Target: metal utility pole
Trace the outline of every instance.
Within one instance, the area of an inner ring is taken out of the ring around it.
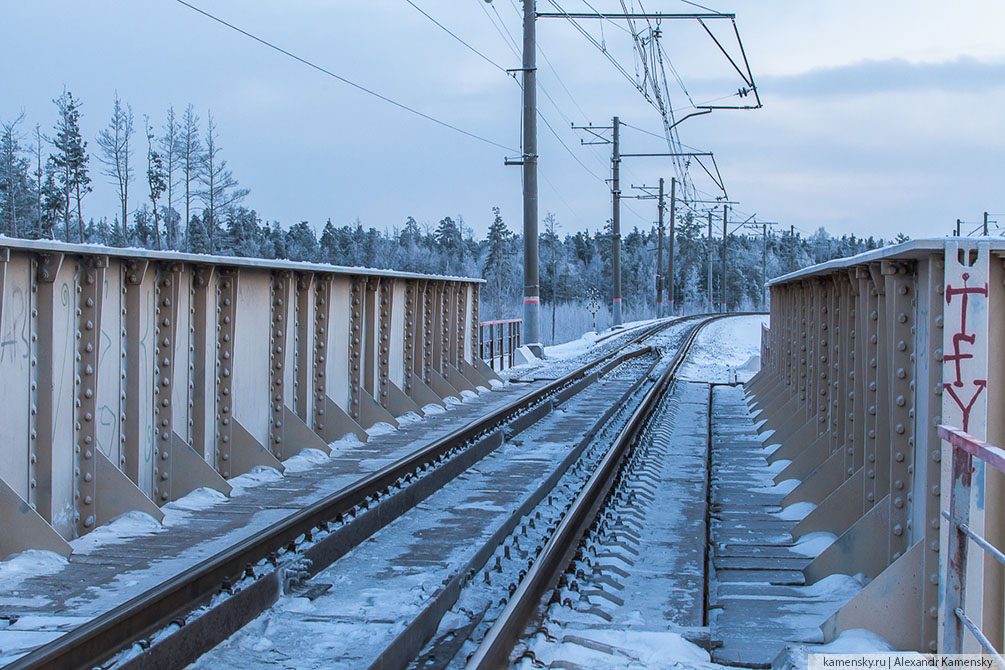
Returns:
[[[983,217],[983,236],[988,236],[989,232],[988,221],[989,223],[989,216],[988,212],[984,212]]]
[[[796,263],[796,246],[794,234],[794,225],[790,225],[790,271],[794,271]]]
[[[721,312],[725,313],[727,309],[726,278],[726,266],[727,244],[727,219],[728,205],[724,205],[723,216],[723,239],[721,257]]]
[[[543,354],[540,333],[540,312],[538,222],[537,127],[536,86],[536,0],[523,0],[523,57],[522,78],[523,100],[523,222],[524,244],[524,304],[522,329],[525,343],[537,357]]]
[[[712,278],[713,256],[712,220],[713,216],[712,211],[708,212],[708,249],[707,253],[708,263],[707,291],[708,307],[709,312],[714,312],[714,304]]]
[[[957,218],[956,223],[955,236],[959,237],[961,234],[961,220]]]
[[[623,322],[622,316],[621,265],[620,201],[621,197],[620,184],[620,148],[619,117],[615,116],[613,120],[612,181],[612,261],[613,283],[613,301],[612,310],[614,326],[620,326]]]
[[[663,261],[664,217],[664,179],[660,177],[658,192],[658,245],[656,274],[657,317],[664,317],[663,302],[663,284],[664,282],[662,273]],[[672,297],[671,299],[671,313],[672,311]]]
[[[766,303],[766,274],[767,240],[767,223],[762,223],[762,261],[761,286],[760,307],[763,307]]]
[[[674,176],[671,180],[670,213],[670,220],[668,246],[668,292],[669,316],[675,315],[674,260],[675,236],[675,201],[676,179]],[[662,188],[663,179],[661,179],[660,183]]]

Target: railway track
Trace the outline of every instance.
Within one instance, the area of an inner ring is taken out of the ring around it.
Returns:
[[[671,324],[663,322],[626,337],[602,356],[486,415],[268,527],[261,532],[201,562],[186,571],[23,656],[5,667],[9,670],[36,668],[183,668],[275,603],[284,594],[309,586],[312,577],[428,497],[571,398],[579,395],[615,369],[656,353],[643,342]]]
[[[616,482],[625,474],[625,465],[637,466],[640,459],[630,459],[630,451],[644,433],[653,429],[649,421],[667,393],[702,326],[712,321],[714,316],[692,329],[686,339],[678,348],[671,361],[648,389],[612,442],[585,485],[568,507],[520,581],[505,606],[464,665],[467,670],[491,670],[509,666],[511,653],[542,609],[542,600],[566,573],[582,539],[589,529],[598,523],[606,525],[609,519],[601,518],[599,514]]]

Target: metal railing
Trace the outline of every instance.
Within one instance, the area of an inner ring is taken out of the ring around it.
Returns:
[[[501,320],[486,321],[479,324],[479,357],[494,370],[501,370],[514,366],[515,352],[521,345],[521,333],[522,319],[505,319]]]
[[[967,616],[964,607],[967,589],[969,541],[973,542],[1001,564],[1005,566],[1005,554],[970,527],[970,509],[972,497],[973,458],[977,458],[1001,473],[1005,473],[1005,450],[987,443],[959,429],[944,425],[938,425],[938,435],[952,446],[951,487],[949,511],[943,511],[942,516],[949,521],[949,558],[945,577],[944,604],[945,611],[943,653],[963,653],[964,629],[969,630],[986,653],[995,656],[1000,664],[1005,664],[1005,660],[976,623]]]

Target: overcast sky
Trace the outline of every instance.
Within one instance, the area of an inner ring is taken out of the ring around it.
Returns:
[[[356,219],[379,228],[398,226],[409,216],[434,225],[443,216],[461,215],[478,236],[484,234],[496,205],[513,229],[520,228],[520,169],[502,165],[520,146],[520,89],[512,79],[464,47],[403,0],[190,0],[194,4],[361,85],[513,150],[472,139],[395,108],[237,34],[172,0],[6,1],[2,25],[8,63],[0,93],[0,119],[26,112],[25,134],[38,121],[47,132],[55,120],[54,98],[66,87],[83,101],[83,129],[93,152],[98,131],[108,120],[115,91],[134,108],[140,137],[144,113],[159,127],[170,104],[179,112],[191,102],[204,120],[209,109],[217,120],[224,155],[241,185],[252,189],[246,203],[267,220],[349,223]],[[717,111],[679,125],[682,142],[714,153],[737,212],[811,232],[821,225],[836,234],[938,236],[948,233],[958,217],[976,226],[986,209],[1005,226],[1005,2],[990,0],[951,3],[923,0],[818,2],[765,0],[711,3],[715,10],[734,12],[764,107],[754,111]],[[610,215],[609,146],[582,147],[569,122],[608,125],[613,114],[642,129],[661,132],[659,115],[605,57],[564,19],[539,20],[540,110],[579,163],[542,124],[540,128],[541,216],[554,211],[564,232],[599,228]],[[506,29],[519,40],[518,0],[412,0],[417,5],[503,68],[519,68],[519,58],[505,42]],[[692,100],[699,103],[733,93],[743,84],[701,28],[693,23],[664,23],[663,43]],[[593,21],[585,25],[634,78],[631,37],[616,26]],[[114,216],[116,191],[93,163],[95,191],[84,200],[85,217]],[[623,188],[674,174],[664,159],[625,159]],[[666,143],[632,129],[623,130],[623,152],[666,151]],[[622,226],[650,226],[657,210],[651,201],[629,201]],[[695,11],[680,1],[647,0],[648,11]],[[680,87],[673,87],[671,106],[683,110],[690,102]],[[583,0],[558,0],[565,10],[585,11]],[[725,25],[716,30],[725,46],[738,54]],[[593,7],[614,11],[621,5],[613,0],[592,0]],[[696,186],[711,193],[715,186],[693,169]]]

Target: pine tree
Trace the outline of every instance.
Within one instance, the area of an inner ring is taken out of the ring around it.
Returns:
[[[167,119],[164,128],[164,134],[159,141],[165,167],[166,192],[167,198],[164,209],[165,228],[168,248],[172,249],[177,248],[179,215],[174,208],[175,198],[176,172],[178,171],[179,159],[182,153],[182,129],[176,118],[174,107],[170,106],[167,112]]]
[[[0,210],[3,214],[2,219],[6,224],[7,234],[12,237],[17,237],[24,228],[34,199],[31,189],[32,185],[29,175],[29,164],[27,159],[21,155],[20,137],[16,127],[23,121],[24,114],[22,113],[12,121],[0,123],[0,199]]]
[[[238,188],[238,183],[227,166],[226,160],[221,157],[222,148],[219,144],[219,136],[211,111],[207,118],[205,164],[200,176],[202,188],[200,194],[205,205],[204,214],[204,223],[208,234],[210,253],[216,253],[216,234],[219,224],[219,215],[240,202],[248,193],[247,189]]]
[[[494,218],[487,235],[485,258],[483,269],[483,277],[487,280],[489,291],[489,298],[493,301],[495,318],[502,318],[502,299],[509,267],[513,257],[512,245],[513,235],[502,218],[499,207],[493,207]]]
[[[155,243],[158,250],[162,249],[160,229],[160,211],[158,207],[158,200],[167,188],[163,163],[159,153],[154,149],[155,137],[149,121],[149,115],[144,118],[148,149],[147,156],[147,181],[149,189],[149,197],[151,202],[153,226]]]
[[[52,141],[56,152],[53,157],[55,165],[58,169],[57,177],[59,185],[63,192],[64,208],[63,208],[66,237],[70,242],[70,200],[75,198],[79,238],[80,242],[84,242],[84,226],[82,216],[82,197],[91,190],[88,169],[89,158],[86,149],[86,142],[82,137],[79,124],[80,114],[80,102],[72,96],[71,91],[65,91],[53,101],[57,105],[58,116],[55,128],[57,136]]]
[[[117,187],[120,204],[120,220],[124,226],[128,219],[128,197],[129,185],[134,172],[130,166],[131,149],[130,145],[134,121],[131,106],[123,106],[116,91],[114,99],[113,110],[108,126],[100,131],[97,140],[100,151],[97,158],[104,166],[102,173],[111,178]],[[121,232],[123,240],[128,234],[124,228]]]
[[[187,229],[193,220],[191,208],[200,176],[204,168],[205,159],[199,133],[199,118],[190,103],[184,113],[181,125],[180,150],[179,154],[184,188],[186,235],[186,250],[194,251],[190,244],[194,233]]]
[[[334,264],[338,264],[339,251],[337,235],[336,229],[329,218],[324,226],[321,237],[319,241],[320,253],[320,261],[324,263]]]
[[[317,254],[318,242],[314,231],[307,221],[302,221],[290,227],[285,236],[285,244],[286,256],[289,260],[309,262],[317,261]]]

